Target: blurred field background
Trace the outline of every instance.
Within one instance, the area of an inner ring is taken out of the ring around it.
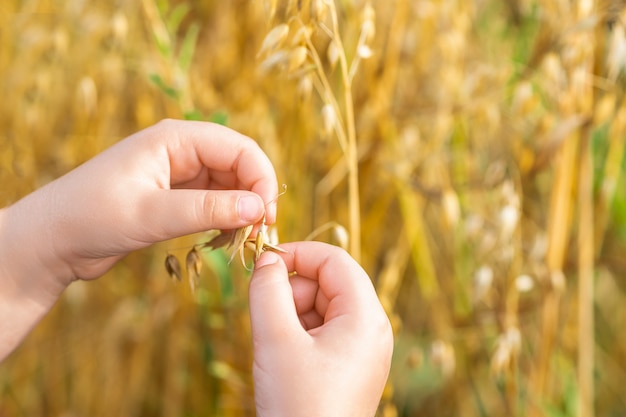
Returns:
[[[626,351],[624,298],[626,269],[626,193],[623,162],[626,115],[623,72],[626,61],[624,1],[564,0],[339,0],[259,1],[125,0],[90,2],[82,0],[1,0],[0,13],[0,203],[7,205],[64,173],[119,140],[166,117],[200,119],[223,123],[258,140],[273,162],[287,193],[280,198],[277,231],[281,241],[301,240],[317,229],[317,239],[341,244],[344,229],[350,238],[348,249],[368,270],[396,330],[396,350],[391,376],[379,412],[380,416],[626,416]],[[188,285],[170,280],[162,264],[168,252],[181,256],[204,235],[163,243],[130,256],[97,282],[74,284],[22,346],[0,366],[0,416],[254,416],[250,333],[247,309],[247,272],[220,251],[206,253],[199,287],[193,295]]]

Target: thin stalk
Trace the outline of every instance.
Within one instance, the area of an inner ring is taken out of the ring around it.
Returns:
[[[346,88],[346,99],[350,98],[346,103],[346,113],[348,132],[348,179],[349,193],[350,237],[350,252],[357,262],[360,262],[361,254],[360,206],[359,184],[358,165],[358,155],[351,97],[351,88]]]
[[[339,35],[339,29],[337,15],[335,8],[332,8],[331,13],[333,27],[333,31],[335,35],[334,42],[337,42],[338,49],[341,51],[339,59],[344,90],[345,124],[347,136],[347,151],[345,156],[347,160],[348,172],[349,228],[350,232],[350,240],[349,251],[356,261],[360,263],[361,254],[360,206],[359,185],[358,150],[357,144],[350,75],[344,46]]]
[[[546,295],[542,307],[542,327],[537,361],[530,377],[529,387],[533,401],[529,416],[543,416],[540,406],[544,399],[548,399],[550,394],[546,388],[550,365],[557,334],[560,302],[563,289],[559,288],[555,278],[561,276],[570,234],[573,203],[571,196],[576,172],[576,161],[578,145],[578,135],[572,135],[565,141],[558,153],[557,164],[551,196],[548,226],[548,237],[549,243],[546,258],[546,264],[551,274],[552,282],[552,288]]]
[[[594,348],[595,342],[593,300],[594,251],[593,200],[593,176],[592,157],[590,147],[590,131],[588,127],[581,140],[579,175],[578,185],[579,189],[578,259],[579,282],[578,291],[578,318],[579,322],[578,339],[578,349],[579,417],[594,417],[593,407],[594,389]]]
[[[578,297],[578,318],[579,322],[578,337],[578,381],[579,385],[578,406],[578,417],[594,417],[594,349],[595,343],[593,294],[594,256],[594,201],[593,178],[594,174],[591,147],[591,124],[587,123],[581,128],[579,167],[578,194],[579,215],[578,234],[578,272],[579,276]],[[587,82],[581,82],[579,102],[580,113],[593,115],[594,93],[591,80]],[[577,18],[581,21],[594,15],[595,5],[595,0],[578,0]],[[585,74],[593,74],[594,64],[594,49],[589,49],[581,64]],[[581,34],[581,41],[594,44],[594,32]]]
[[[332,92],[332,89],[324,71],[322,62],[311,40],[307,38],[306,41],[307,47],[310,51],[310,55],[314,62],[317,76],[314,83],[316,90],[322,99],[329,104],[331,104],[337,117],[338,125],[335,130],[337,135],[340,146],[345,155],[348,151],[348,140],[345,131],[340,127],[346,124],[343,118],[340,106]]]
[[[603,165],[601,176],[602,180],[596,206],[594,211],[595,225],[594,230],[596,257],[601,252],[605,235],[608,227],[611,213],[611,208],[618,182],[620,178],[622,162],[626,153],[626,142],[624,136],[626,129],[626,103],[622,103],[621,107],[617,111],[612,121],[608,136],[609,143],[609,147],[606,158]]]
[[[514,328],[519,330],[519,292],[516,286],[516,279],[523,267],[523,260],[521,256],[523,245],[522,228],[518,226],[515,231],[512,240],[515,249],[508,276],[505,304],[505,329]],[[517,355],[512,355],[510,367],[512,371],[511,374],[506,375],[504,382],[507,401],[511,415],[515,416],[520,415],[519,386],[519,363]],[[516,189],[522,190],[521,178],[517,177],[517,182]],[[520,203],[520,207],[524,206],[522,194],[520,191],[519,195]]]

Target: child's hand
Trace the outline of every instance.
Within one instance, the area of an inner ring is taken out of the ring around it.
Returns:
[[[258,262],[250,284],[250,306],[254,352],[255,399],[259,416],[374,416],[388,375],[393,347],[391,327],[367,274],[346,252],[336,247],[317,242],[300,242],[280,245],[290,253],[279,256],[272,252],[263,253]],[[288,276],[289,271],[298,271],[292,277]]]
[[[69,270],[63,279],[91,279],[99,277],[117,261],[128,253],[159,241],[210,229],[230,229],[259,222],[265,213],[264,205],[274,199],[277,193],[277,182],[271,162],[254,141],[228,128],[207,123],[167,120],[127,138],[66,175],[30,195],[9,208],[7,225],[17,224],[23,229],[12,233],[30,241],[30,248],[43,247],[39,254],[53,254],[53,260],[61,263]],[[275,202],[267,208],[267,223],[275,221]]]
[[[209,123],[167,120],[140,132],[120,142],[69,173],[0,211],[0,361],[5,357],[49,310],[72,280],[97,278],[103,274],[117,261],[130,252],[160,241],[209,229],[230,229],[259,222],[265,214],[267,223],[275,222],[276,210],[274,199],[278,191],[274,169],[268,158],[254,141],[230,129]]]

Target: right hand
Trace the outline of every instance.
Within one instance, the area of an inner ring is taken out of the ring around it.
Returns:
[[[361,267],[341,248],[318,242],[300,242],[281,245],[288,253],[279,255],[273,252],[264,252],[258,261],[250,285],[250,309],[254,350],[253,372],[255,385],[255,401],[258,416],[342,416],[374,416],[388,376],[393,348],[393,338],[390,323],[378,299],[370,279]],[[291,278],[288,271],[297,271]]]

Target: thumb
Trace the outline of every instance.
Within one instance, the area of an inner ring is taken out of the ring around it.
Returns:
[[[298,318],[287,268],[281,257],[272,251],[263,252],[257,263],[251,279],[249,291],[249,298],[252,332],[255,343],[269,343],[287,340],[293,336],[294,332],[303,330]]]
[[[159,241],[211,229],[233,229],[256,223],[262,218],[265,212],[265,206],[260,196],[253,192],[240,190],[206,190],[175,189],[171,190],[160,190],[148,202],[148,210],[142,211],[150,217],[146,223],[160,232]]]

